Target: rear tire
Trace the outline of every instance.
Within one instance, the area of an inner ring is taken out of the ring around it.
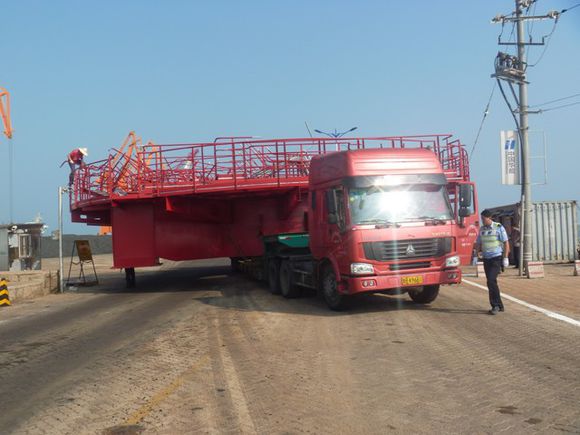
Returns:
[[[437,298],[439,291],[440,285],[429,285],[427,286],[423,286],[422,290],[409,290],[408,294],[412,300],[416,303],[421,304],[428,304],[432,302]]]
[[[279,267],[279,261],[275,259],[270,259],[268,263],[268,285],[270,293],[275,294],[280,294],[280,290]]]
[[[295,285],[292,281],[291,265],[289,260],[283,260],[280,266],[279,275],[279,285],[281,293],[284,297],[290,299],[299,297],[301,294],[301,289]]]
[[[321,292],[328,307],[335,311],[339,311],[344,310],[347,306],[349,296],[339,293],[338,288],[338,283],[333,268],[330,266],[326,266],[323,270],[321,281]]]

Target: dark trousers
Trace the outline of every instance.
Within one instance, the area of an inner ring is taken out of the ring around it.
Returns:
[[[498,287],[497,277],[501,271],[502,261],[502,256],[500,256],[488,259],[483,260],[489,294],[489,298],[491,307],[503,308],[503,304],[501,299],[499,285]]]
[[[514,246],[513,249],[513,256],[516,268],[519,268],[520,256],[520,247],[518,246]]]

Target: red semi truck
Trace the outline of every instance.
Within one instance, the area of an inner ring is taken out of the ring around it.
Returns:
[[[440,285],[460,283],[461,279],[460,265],[469,263],[478,226],[475,188],[469,177],[467,155],[461,143],[448,135],[365,138],[251,140],[234,138],[207,144],[146,146],[120,159],[116,156],[88,165],[78,172],[71,200],[72,221],[112,226],[114,266],[130,272],[136,267],[156,265],[161,257],[172,260],[230,257],[234,268],[244,270],[268,281],[269,290],[289,298],[298,297],[305,287],[320,291],[330,309],[342,309],[352,295],[364,292],[407,293],[416,303],[430,303],[437,297]]]

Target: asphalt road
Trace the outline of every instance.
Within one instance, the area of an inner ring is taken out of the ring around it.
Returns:
[[[580,328],[541,315],[508,301],[505,314],[487,316],[487,294],[467,285],[443,288],[438,299],[430,306],[419,307],[406,298],[371,295],[357,299],[348,313],[332,313],[314,296],[289,301],[269,294],[265,287],[244,277],[232,275],[225,262],[172,263],[154,273],[138,275],[139,289],[125,292],[122,275],[110,275],[100,287],[79,293],[51,296],[11,309],[10,315],[0,314],[0,434],[262,433],[531,433],[580,433]]]

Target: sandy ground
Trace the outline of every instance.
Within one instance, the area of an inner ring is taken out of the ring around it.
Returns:
[[[404,297],[369,295],[357,299],[348,313],[333,313],[311,294],[293,301],[272,295],[261,284],[231,273],[225,260],[179,263],[169,263],[137,274],[139,289],[126,292],[122,273],[109,269],[111,261],[99,256],[96,262],[101,284],[60,295],[52,295],[12,308],[9,315],[0,314],[0,332],[3,339],[0,351],[0,395],[4,400],[0,423],[0,433],[118,434],[145,433],[449,433],[580,433],[580,328],[547,317],[507,300],[505,314],[487,316],[487,293],[468,284],[443,288],[438,299],[429,306],[417,306]],[[571,306],[559,301],[564,285],[553,288],[550,279],[533,281],[514,277],[510,271],[500,279],[503,290],[518,297],[528,296],[562,305],[570,315],[577,314],[577,298],[570,296]]]

